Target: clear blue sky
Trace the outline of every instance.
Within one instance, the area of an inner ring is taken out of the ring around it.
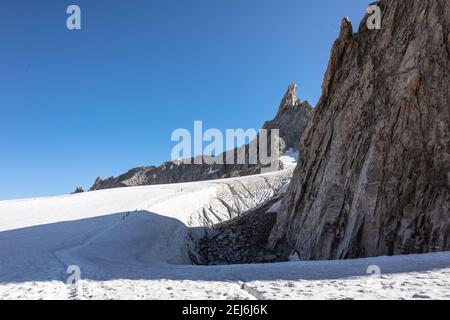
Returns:
[[[2,3],[0,9],[0,199],[8,199],[69,193],[77,186],[89,187],[97,176],[106,177],[119,174],[137,166],[158,164],[170,159],[170,151],[174,144],[170,140],[171,132],[177,128],[192,128],[194,120],[202,120],[206,128],[258,128],[276,113],[280,99],[291,81],[298,82],[300,98],[315,104],[320,96],[322,79],[329,57],[331,45],[337,36],[341,18],[348,15],[357,29],[369,1],[351,0],[330,1],[326,0],[119,0],[109,1],[87,0],[15,0]],[[80,5],[82,12],[82,31],[66,30],[66,8],[71,4]]]

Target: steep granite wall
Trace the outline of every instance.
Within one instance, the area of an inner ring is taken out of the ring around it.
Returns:
[[[339,37],[334,44],[328,68],[324,78],[323,93],[301,142],[302,157],[270,238],[270,246],[286,253],[297,250],[301,259],[341,259],[385,255],[419,253],[450,250],[450,0],[384,0],[376,3],[383,13],[381,30],[367,30],[365,17],[356,34],[347,18],[343,20]]]

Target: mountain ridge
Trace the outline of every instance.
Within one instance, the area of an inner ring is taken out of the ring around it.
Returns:
[[[172,161],[166,162],[159,166],[146,166],[134,168],[123,174],[116,177],[111,177],[104,180],[98,177],[90,189],[90,191],[122,187],[187,182],[210,180],[244,176],[259,174],[266,166],[259,162],[256,164],[250,164],[249,157],[249,144],[223,153],[217,156],[224,163],[226,158],[230,156],[236,160],[237,156],[237,151],[241,148],[245,149],[246,160],[245,164],[208,164],[203,161],[198,161],[202,164],[190,164],[199,162],[192,159],[188,165],[182,161]],[[270,136],[271,130],[276,129],[280,130],[280,154],[291,149],[298,150],[300,138],[304,131],[313,112],[313,109],[308,101],[301,102],[298,98],[297,93],[297,85],[291,82],[281,102],[276,115],[274,119],[265,123],[262,128],[268,131]],[[279,168],[284,169],[283,164],[279,161]],[[211,160],[216,159],[213,157],[203,157]],[[270,150],[270,143],[267,148]]]

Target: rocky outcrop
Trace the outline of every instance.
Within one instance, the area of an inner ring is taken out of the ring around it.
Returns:
[[[73,194],[84,193],[84,189],[81,187],[77,187],[74,192],[71,193]]]
[[[288,254],[296,249],[301,259],[340,259],[387,255],[408,254],[450,250],[450,0],[384,0],[376,3],[382,10],[382,30],[368,30],[365,16],[357,33],[353,33],[351,23],[346,19],[342,22],[340,35],[333,46],[330,61],[324,79],[322,96],[315,110],[315,114],[302,139],[301,148],[302,156],[270,237],[270,247]]]
[[[211,265],[246,264],[251,263],[265,263],[283,261],[283,257],[275,251],[268,249],[267,244],[267,240],[272,229],[276,221],[276,213],[269,210],[279,200],[280,194],[261,205],[239,216],[225,222],[216,225],[212,228],[204,230],[204,235],[195,243],[199,243],[196,248],[191,249],[190,254],[191,259],[194,264]]]
[[[218,172],[214,172],[209,168],[212,166],[206,164],[196,165],[184,164],[180,162],[168,162],[158,166],[139,167],[132,169],[126,173],[117,177],[111,177],[104,180],[99,177],[96,180],[90,191],[123,187],[175,183],[197,181],[213,179],[217,176]]]
[[[163,184],[200,181],[245,176],[259,174],[266,166],[259,163],[255,164],[251,164],[249,160],[249,145],[240,147],[245,149],[246,160],[245,164],[218,164],[208,165],[213,161],[199,161],[204,164],[188,164],[181,162],[167,162],[160,166],[141,167],[133,169],[124,174],[117,177],[113,177],[103,180],[99,176],[90,190],[92,191],[96,190],[132,186]],[[280,129],[280,151],[281,153],[290,149],[298,149],[300,138],[304,131],[312,114],[313,109],[307,101],[301,103],[297,96],[297,86],[294,84],[290,84],[288,90],[283,98],[276,116],[272,121],[266,123],[263,128],[268,130],[275,129]],[[222,163],[225,163],[225,159],[232,153],[231,157],[237,159],[237,149],[216,156],[222,159]],[[280,163],[278,168],[283,169],[282,163]],[[192,160],[191,163],[197,162]]]

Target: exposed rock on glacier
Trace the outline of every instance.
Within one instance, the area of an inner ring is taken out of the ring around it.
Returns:
[[[296,249],[301,259],[341,259],[385,255],[420,253],[450,250],[450,41],[450,0],[386,0],[375,3],[382,9],[382,30],[368,30],[364,18],[357,33],[353,33],[351,24],[347,19],[343,20],[339,37],[333,45],[331,57],[324,79],[322,96],[315,110],[314,116],[302,138],[301,151],[302,156],[270,238],[270,247],[283,251],[287,256]]]

